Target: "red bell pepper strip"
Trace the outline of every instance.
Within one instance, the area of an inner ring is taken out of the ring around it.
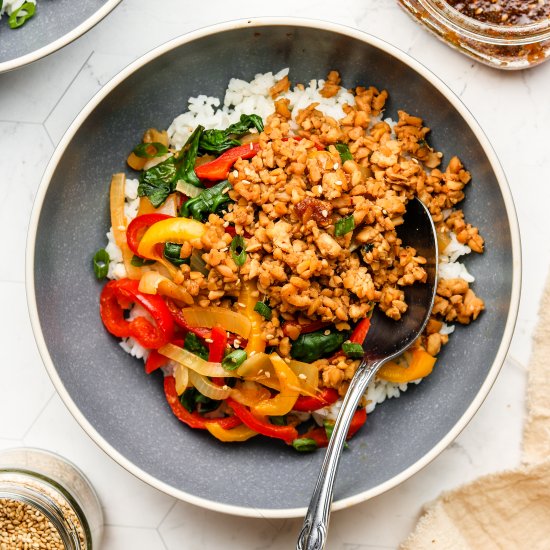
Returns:
[[[156,350],[152,349],[154,350],[150,350],[148,357],[145,364],[145,371],[147,375],[162,367],[168,364],[170,360],[169,358],[161,354]],[[183,347],[184,343],[183,339],[175,339],[170,342],[180,347]]]
[[[206,423],[217,423],[221,427],[225,429],[230,429],[242,424],[242,422],[236,415],[220,418],[206,418],[202,416],[196,411],[190,413],[181,403],[176,390],[175,379],[173,376],[166,376],[164,379],[164,390],[167,401],[171,408],[174,414],[178,419],[192,428],[197,429],[206,429]]]
[[[213,362],[220,363],[224,356],[227,345],[228,338],[227,337],[227,332],[221,327],[216,326],[212,328],[210,338],[212,342],[209,347],[209,356],[208,361]]]
[[[335,403],[338,399],[339,395],[337,391],[333,388],[323,388],[320,394],[313,396],[308,396],[300,395],[293,407],[293,411],[308,412],[312,412]]]
[[[330,325],[330,322],[318,321],[314,321],[310,323],[302,324],[295,321],[287,321],[282,324],[282,329],[285,336],[290,336],[288,333],[288,329],[291,327],[296,327],[300,329],[300,334],[304,334],[314,332],[322,329]]]
[[[126,233],[127,243],[130,249],[134,254],[139,256],[138,251],[139,242],[141,237],[139,235],[140,231],[145,229],[157,222],[165,219],[172,218],[169,215],[157,213],[158,214],[152,213],[138,216],[131,221],[127,228]]]
[[[214,160],[196,167],[195,172],[198,178],[213,181],[217,181],[226,179],[233,164],[240,158],[245,159],[249,159],[255,156],[260,151],[260,143],[250,143],[232,148],[226,151]]]
[[[298,437],[298,431],[292,426],[277,426],[272,424],[263,418],[257,417],[245,406],[237,402],[231,398],[227,398],[226,402],[233,410],[243,423],[253,430],[261,434],[274,438],[281,439],[289,444]]]
[[[367,334],[370,327],[370,318],[368,317],[363,319],[357,324],[350,337],[349,342],[356,343],[362,345],[365,339]]]
[[[321,427],[316,427],[311,429],[299,437],[301,438],[313,439],[316,443],[318,447],[326,447],[328,444],[328,439],[325,428]],[[350,439],[365,423],[367,418],[366,409],[362,408],[357,410],[354,415],[351,422],[346,439]]]
[[[155,350],[151,350],[146,361],[145,366],[145,373],[149,374],[160,368],[164,366],[169,362],[169,358],[159,353]]]
[[[133,337],[144,347],[150,349],[156,349],[172,340],[174,332],[174,324],[171,314],[161,296],[141,293],[138,289],[139,281],[127,279],[108,281],[100,295],[100,316],[107,330],[116,337]],[[144,317],[138,317],[130,321],[124,318],[123,308],[128,308],[133,301],[143,306],[154,319],[156,326]]]

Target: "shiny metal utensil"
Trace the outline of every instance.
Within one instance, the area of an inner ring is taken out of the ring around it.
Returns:
[[[333,489],[341,454],[350,423],[359,402],[376,373],[384,363],[395,358],[411,346],[423,331],[430,315],[434,300],[436,288],[438,248],[434,224],[427,208],[420,200],[414,199],[408,203],[405,221],[400,227],[399,236],[405,245],[414,247],[418,254],[426,258],[427,283],[423,284],[416,284],[406,288],[406,300],[409,307],[405,315],[397,322],[390,319],[376,307],[367,337],[363,343],[364,356],[352,380],[345,396],[329,442],[324,460],[296,546],[297,550],[320,550],[325,547],[331,506],[333,498]]]

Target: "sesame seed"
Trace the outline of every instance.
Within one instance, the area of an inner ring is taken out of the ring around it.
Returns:
[[[322,185],[318,185],[318,193],[321,194],[322,194],[323,190]]]
[[[298,373],[298,378],[303,379],[301,380],[306,380],[307,378],[307,377],[304,373],[300,373],[299,375]]]
[[[250,184],[250,181],[249,181],[245,179],[241,180],[242,185],[243,184],[247,184],[246,185]]]
[[[339,166],[338,162],[337,164],[336,162],[333,166],[334,171],[335,170],[338,170]]]
[[[265,377],[268,378],[272,377],[271,376],[271,373],[268,371],[265,372]],[[253,351],[252,353],[254,353]]]
[[[205,338],[205,342],[209,343],[213,343],[213,340],[209,338]]]
[[[330,335],[330,330],[325,330],[324,333],[325,337],[326,336]]]
[[[223,385],[222,388],[224,390],[229,390],[229,386],[225,385]]]
[[[342,181],[338,180],[334,183],[338,186],[342,186]]]
[[[229,222],[227,221],[226,220],[223,224],[223,227],[227,228],[229,226]]]
[[[274,335],[270,334],[268,334],[267,336],[266,334],[266,339],[270,340],[274,338]]]
[[[238,170],[234,170],[232,175],[233,175],[234,178],[238,178],[239,174]]]
[[[322,213],[321,211],[323,217],[327,217],[328,216],[328,212],[325,208],[323,211],[322,209]]]
[[[230,189],[228,186],[227,188],[223,189],[222,194],[224,194],[229,193]]]
[[[240,307],[245,308],[246,306],[246,305],[240,302],[239,302],[236,304]]]
[[[253,144],[251,141],[250,145],[249,149],[250,147],[250,150],[253,150]]]
[[[119,225],[118,228],[118,230],[123,231],[127,230],[126,229],[126,226],[124,225]]]

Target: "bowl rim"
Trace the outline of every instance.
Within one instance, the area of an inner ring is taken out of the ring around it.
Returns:
[[[272,26],[291,26],[301,28],[311,28],[333,32],[365,42],[391,55],[410,67],[432,84],[453,106],[465,120],[480,143],[489,160],[502,193],[510,228],[512,245],[512,287],[508,313],[502,339],[487,376],[471,403],[450,431],[428,452],[405,470],[386,481],[366,491],[335,501],[332,510],[344,509],[379,495],[399,485],[430,463],[456,438],[472,418],[488,394],[504,362],[513,333],[518,311],[521,285],[521,247],[519,226],[511,192],[501,165],[488,139],[474,117],[461,101],[442,80],[419,62],[394,46],[365,32],[339,24],[314,19],[291,17],[257,17],[219,23],[180,35],[153,49],[130,64],[111,79],[86,105],[70,125],[57,146],[43,175],[33,206],[28,231],[26,253],[26,293],[31,324],[39,351],[49,376],[66,407],[83,429],[100,448],[120,465],[141,480],[167,494],[184,501],[213,511],[245,517],[266,518],[285,518],[304,517],[307,507],[267,509],[226,504],[193,495],[171,486],[139,468],[108,443],[84,416],[70,396],[56,370],[47,348],[38,315],[34,276],[34,256],[38,224],[41,210],[51,179],[60,160],[75,133],[100,102],[117,86],[138,69],[165,53],[192,41],[217,33],[239,29]]]
[[[87,32],[109,14],[122,0],[107,0],[102,7],[97,10],[89,17],[73,29],[50,43],[26,54],[17,57],[0,63],[0,73],[7,72],[29,64],[41,59],[62,48],[74,41]]]

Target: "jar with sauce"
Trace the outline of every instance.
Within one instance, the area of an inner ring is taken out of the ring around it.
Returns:
[[[417,20],[440,38],[461,52],[483,63],[497,68],[510,70],[527,68],[545,61],[550,55],[550,0],[398,0],[401,5]]]

